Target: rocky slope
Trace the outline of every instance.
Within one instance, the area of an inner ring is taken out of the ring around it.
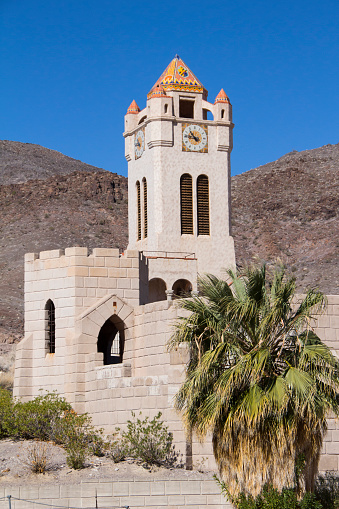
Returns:
[[[0,140],[0,343],[16,342],[23,333],[23,253],[79,245],[92,247],[127,247],[127,178],[87,165],[56,152],[39,146]],[[298,279],[300,291],[309,286],[319,286],[325,293],[338,293],[339,274],[338,267],[339,230],[338,225],[339,193],[339,145],[328,145],[317,149],[287,154],[278,160],[232,178],[232,220],[237,262],[243,264],[251,261],[255,255],[268,262],[280,257]]]
[[[280,258],[297,278],[300,290],[316,286],[328,294],[337,294],[339,290],[339,227],[338,222],[339,200],[339,144],[306,151],[289,153],[277,160],[232,178],[233,235],[235,239],[237,264],[247,262],[255,256],[268,261]]]

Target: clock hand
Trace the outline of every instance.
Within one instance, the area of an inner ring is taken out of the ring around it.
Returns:
[[[190,135],[188,136],[191,140],[193,138],[197,143],[199,140],[198,136],[197,138],[190,130]]]

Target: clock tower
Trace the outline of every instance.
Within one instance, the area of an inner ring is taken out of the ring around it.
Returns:
[[[129,249],[135,249],[141,252],[147,266],[149,289],[147,301],[162,300],[167,290],[167,297],[196,289],[197,275],[207,273],[222,275],[224,268],[235,267],[234,244],[230,229],[230,155],[232,148],[232,107],[226,94],[222,88],[213,104],[207,101],[207,91],[180,57],[176,55],[148,93],[146,107],[141,111],[134,100],[128,109],[125,119],[125,155],[128,162],[129,224]]]

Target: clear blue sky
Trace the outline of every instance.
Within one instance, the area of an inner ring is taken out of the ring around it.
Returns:
[[[289,151],[315,148],[326,144],[339,142],[339,29],[339,0],[269,0],[178,1],[50,0],[0,0],[0,138],[39,144],[102,168],[126,175],[127,163],[124,158],[123,117],[131,101],[135,99],[141,108],[145,107],[147,93],[177,52],[209,91],[209,99],[212,103],[220,88],[224,88],[233,105],[234,133],[234,149],[232,155],[232,173],[237,174],[278,158]]]

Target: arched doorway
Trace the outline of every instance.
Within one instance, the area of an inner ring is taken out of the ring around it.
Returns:
[[[166,283],[160,278],[154,278],[149,281],[149,303],[161,301],[166,300]]]
[[[112,315],[103,325],[100,330],[97,343],[97,351],[103,353],[104,357],[104,365],[107,365],[121,363],[123,359],[124,343],[125,338],[124,333],[124,322],[115,315]]]
[[[192,285],[188,280],[184,279],[179,279],[173,284],[172,289],[174,293],[174,298],[180,298],[189,296],[192,291]]]

